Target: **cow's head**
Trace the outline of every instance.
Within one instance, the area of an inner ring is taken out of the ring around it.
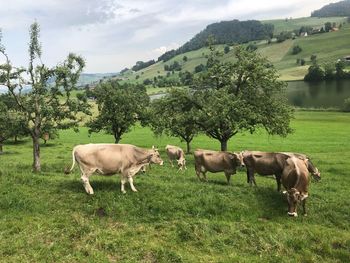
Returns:
[[[244,167],[245,165],[243,160],[243,156],[242,153],[230,153],[230,157],[232,161],[233,161],[236,166],[240,167]]]
[[[313,178],[317,181],[321,180],[321,175],[318,169],[319,168],[316,168],[313,164],[310,159],[306,159],[306,165],[308,170],[311,174]]]
[[[152,146],[152,149],[150,150],[150,154],[149,159],[151,164],[152,163],[163,165],[163,160],[161,158],[157,148],[154,147],[156,146]]]
[[[186,166],[186,161],[184,157],[180,157],[177,161],[177,163],[179,170],[183,170]]]
[[[288,205],[288,215],[291,216],[295,216],[295,218],[298,214],[297,213],[297,206],[299,202],[307,198],[309,196],[306,194],[301,193],[295,188],[291,188],[290,190],[282,192],[287,195]]]

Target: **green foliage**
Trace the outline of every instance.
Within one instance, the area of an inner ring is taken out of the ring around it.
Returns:
[[[325,31],[328,32],[332,29],[332,25],[331,22],[326,22],[324,26]]]
[[[181,71],[182,68],[179,62],[178,61],[174,61],[173,63],[169,65],[167,64],[164,65],[164,70],[167,71]]]
[[[341,79],[345,78],[347,74],[344,71],[346,65],[344,61],[342,60],[340,60],[336,62],[335,66],[336,74],[335,74],[337,79]]]
[[[250,43],[246,48],[247,51],[254,51],[258,49],[257,45],[253,43]]]
[[[174,88],[169,91],[167,95],[159,99],[155,100],[151,103],[151,118],[150,125],[153,132],[158,136],[164,133],[169,136],[176,137],[187,143],[187,153],[190,153],[190,143],[199,132],[199,127],[196,123],[196,108],[192,101],[193,101],[191,91],[187,89],[176,89]]]
[[[199,75],[194,84],[196,91],[193,96],[194,103],[198,109],[198,124],[205,133],[209,136],[220,141],[222,150],[226,150],[228,140],[239,132],[246,130],[252,133],[259,127],[264,127],[268,133],[285,136],[292,131],[288,124],[292,115],[292,111],[281,94],[284,88],[284,83],[277,80],[278,76],[275,70],[267,60],[254,52],[249,52],[238,46],[235,51],[235,63],[225,62],[220,62],[217,51],[213,50],[208,59],[208,68],[206,72]]]
[[[230,46],[228,45],[227,44],[224,48],[224,52],[225,54],[229,53],[230,49]]]
[[[74,54],[70,53],[64,61],[53,68],[49,68],[42,63],[41,58],[41,46],[39,42],[40,29],[38,24],[35,21],[30,28],[29,57],[29,65],[28,69],[18,68],[14,67],[7,56],[4,49],[0,50],[6,60],[5,64],[0,66],[0,76],[1,84],[6,86],[16,103],[16,110],[23,114],[25,121],[25,126],[32,138],[33,144],[33,167],[34,171],[40,171],[40,147],[39,140],[44,132],[57,133],[57,130],[73,127],[77,128],[80,120],[77,116],[78,112],[89,113],[89,106],[85,96],[72,97],[71,94],[76,88],[79,77],[86,63],[83,58]],[[30,93],[22,93],[23,85],[28,82],[23,75],[28,72],[31,89]]]
[[[341,17],[348,16],[350,15],[350,1],[346,0],[338,2],[334,3],[331,3],[322,7],[323,8],[313,11],[311,14],[312,17],[328,17],[337,16]]]
[[[187,56],[183,56],[183,61],[185,62],[189,61],[188,60]]]
[[[335,77],[334,73],[335,69],[335,64],[330,62],[324,65],[324,77],[326,80],[330,80],[334,78]]]
[[[183,72],[180,72],[180,80],[182,84],[182,85],[187,86],[188,86],[192,85],[193,79],[193,74],[191,72],[187,71]]]
[[[350,97],[344,100],[343,111],[348,112],[350,112]]]
[[[302,50],[302,48],[298,45],[294,45],[296,46],[293,46],[292,50],[292,54],[295,55],[301,52]]]
[[[111,81],[101,84],[95,88],[94,93],[99,112],[98,116],[87,123],[90,134],[94,132],[97,133],[103,130],[108,134],[112,134],[117,144],[121,139],[123,134],[127,133],[134,124],[138,121],[144,121],[145,117],[145,107],[149,104],[149,99],[144,86],[123,85],[119,85],[117,81]]]
[[[325,76],[325,72],[324,71],[321,67],[321,66],[316,63],[312,65],[308,68],[308,73],[305,75],[304,80],[307,81],[319,81],[323,80]]]
[[[202,64],[197,65],[194,69],[194,72],[197,73],[201,72],[205,70],[206,70],[206,66]]]
[[[152,65],[156,63],[155,62],[154,60],[150,60],[146,62],[141,61],[137,61],[135,65],[132,68],[133,71],[138,71],[142,69]]]
[[[293,36],[293,32],[285,31],[281,32],[280,32],[279,36],[278,34],[276,38],[277,38],[277,43],[279,43],[283,42],[288,39],[291,39]]]

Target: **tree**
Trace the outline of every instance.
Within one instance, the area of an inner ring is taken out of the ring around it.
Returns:
[[[77,129],[80,119],[77,118],[77,112],[89,113],[89,107],[86,97],[80,94],[75,97],[72,96],[72,91],[76,90],[76,86],[81,72],[85,65],[85,61],[81,57],[74,54],[69,54],[65,61],[50,69],[42,63],[41,56],[42,52],[39,37],[40,30],[38,25],[35,21],[30,28],[29,55],[29,65],[27,69],[13,67],[5,51],[5,49],[1,44],[0,53],[5,57],[6,63],[0,66],[0,84],[5,85],[16,102],[16,110],[25,116],[25,124],[30,134],[33,144],[33,171],[38,172],[41,170],[40,154],[40,139],[43,133],[43,129],[51,131],[73,127]],[[24,83],[31,85],[31,91],[27,93],[22,92]],[[28,73],[29,79],[25,81],[24,73]]]
[[[329,62],[324,65],[324,78],[327,80],[333,79],[334,77],[335,66],[334,63]]]
[[[197,73],[204,71],[206,68],[206,66],[202,64],[200,64],[196,66],[194,70],[196,74]]]
[[[332,29],[332,25],[331,22],[326,22],[324,27],[326,32],[328,32]]]
[[[278,80],[278,76],[273,66],[264,58],[255,52],[246,51],[241,46],[235,49],[235,63],[220,61],[216,52],[212,51],[208,59],[208,69],[197,78],[194,84],[195,91],[193,95],[193,102],[198,110],[196,122],[209,137],[219,140],[221,145],[221,150],[227,150],[227,143],[229,139],[238,133],[246,130],[252,133],[258,128],[264,128],[270,134],[276,134],[285,136],[292,131],[289,125],[290,120],[292,116],[292,109],[288,105],[285,97],[281,93],[285,87],[285,83]]]
[[[189,61],[188,60],[187,56],[183,56],[183,61],[185,62]]]
[[[319,81],[324,79],[325,74],[323,69],[316,63],[314,64],[312,64],[308,69],[308,73],[304,76],[304,80],[307,81]]]
[[[293,45],[292,52],[293,55],[300,53],[302,50],[302,49],[299,45],[295,45],[294,47]]]
[[[156,135],[160,135],[164,133],[169,136],[180,138],[181,141],[185,141],[187,146],[187,153],[190,153],[191,148],[190,144],[193,139],[199,132],[199,127],[196,123],[196,110],[195,106],[192,102],[192,95],[190,90],[186,89],[177,89],[175,88],[170,90],[168,94],[160,99],[154,100],[151,104],[151,119],[150,124],[151,128]]]
[[[247,51],[254,51],[258,49],[257,45],[252,43],[250,43],[246,48]]]
[[[310,59],[312,63],[312,64],[316,64],[317,62],[317,55],[313,54],[310,56]]]
[[[145,108],[149,102],[149,98],[146,92],[146,88],[140,85],[136,86],[130,85],[128,84],[120,85],[117,81],[111,80],[96,87],[94,91],[99,112],[98,116],[87,123],[89,129],[89,133],[104,131],[108,134],[113,134],[116,144],[122,139],[122,135],[129,131],[132,126],[138,121],[144,121],[145,115]]]
[[[230,46],[226,45],[224,48],[224,52],[225,54],[229,53],[230,49]]]
[[[336,74],[336,78],[339,79],[345,78],[346,77],[346,73],[344,71],[346,65],[344,61],[343,60],[339,60],[335,65]]]

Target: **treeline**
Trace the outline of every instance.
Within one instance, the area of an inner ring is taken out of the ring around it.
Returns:
[[[155,60],[150,60],[146,62],[141,61],[137,61],[135,65],[132,68],[133,71],[138,71],[142,69],[152,65],[155,64]]]
[[[274,29],[274,26],[271,24],[263,24],[259,21],[253,20],[243,21],[235,20],[230,21],[224,21],[208,25],[204,30],[199,33],[181,47],[176,50],[171,50],[165,53],[158,58],[158,61],[166,61],[172,58],[177,55],[204,47],[207,43],[208,37],[213,37],[217,44],[224,44],[243,43],[255,40],[263,39],[272,38]]]
[[[318,10],[316,10],[311,13],[311,17],[325,17],[344,16],[350,16],[350,0],[344,0],[346,1],[336,2],[338,3],[333,3],[326,5],[320,9]]]
[[[346,62],[343,60],[339,60],[335,63],[330,62],[322,65],[319,65],[316,61],[316,59],[314,59],[311,66],[308,69],[308,73],[305,75],[304,80],[307,81],[312,81],[331,80],[350,79],[350,73],[346,71],[345,70],[346,66]]]

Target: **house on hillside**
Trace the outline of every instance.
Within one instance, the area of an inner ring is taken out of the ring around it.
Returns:
[[[333,29],[332,27],[330,31],[333,32],[339,31],[339,28],[335,27],[333,27]]]
[[[300,35],[300,37],[307,37],[308,35],[308,33],[306,32],[301,32]]]
[[[344,56],[343,59],[344,61],[349,62],[350,62],[350,55],[346,56]]]

